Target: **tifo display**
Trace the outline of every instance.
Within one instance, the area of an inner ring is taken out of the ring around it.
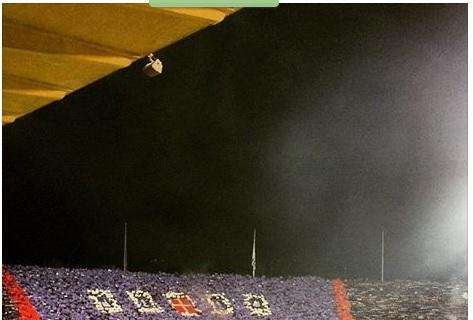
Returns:
[[[95,289],[93,290],[88,290],[88,296],[100,313],[109,314],[115,314],[123,312],[123,308],[119,304],[114,295],[110,290]],[[181,315],[186,316],[198,316],[202,314],[202,311],[198,309],[190,296],[184,293],[172,292],[168,292],[163,295],[174,310]],[[157,305],[149,291],[135,290],[126,292],[131,301],[133,302],[138,313],[143,314],[156,314],[164,312],[164,309]],[[271,315],[271,310],[265,297],[261,294],[253,294],[244,294],[244,305],[249,311],[251,315],[260,316],[264,316]],[[224,293],[205,294],[206,299],[213,310],[210,313],[220,315],[231,315],[235,312],[230,300],[226,297]]]
[[[20,316],[28,309],[29,314],[35,314],[35,319],[60,320],[69,319],[177,319],[191,318],[206,319],[239,319],[244,320],[267,319],[316,319],[339,320],[331,281],[317,277],[271,278],[216,274],[192,274],[180,275],[159,273],[155,274],[126,272],[119,270],[58,269],[23,266],[6,266],[3,271],[3,275],[12,279],[9,286],[4,286],[4,320],[26,319]],[[15,291],[11,288],[22,288]]]
[[[116,270],[59,269],[19,266],[8,266],[3,268],[3,302],[2,319],[6,320],[123,319],[176,319],[192,318],[201,319],[238,319],[242,320],[269,319],[273,320],[292,319],[311,320],[434,319],[467,320],[467,305],[468,299],[466,282],[460,279],[453,279],[444,282],[399,280],[381,283],[364,280],[328,280],[312,276],[281,278],[252,277],[243,275],[199,274],[176,275],[160,273],[155,274],[124,272]]]

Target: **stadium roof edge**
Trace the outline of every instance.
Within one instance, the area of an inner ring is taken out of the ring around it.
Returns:
[[[80,4],[64,3],[60,4],[40,3],[8,3],[3,5],[2,15],[3,19],[3,104],[2,123],[6,124],[47,104],[59,99],[72,92],[119,69],[127,66],[139,58],[163,48],[208,26],[219,23],[227,16],[239,9],[232,8],[153,8],[146,4]]]

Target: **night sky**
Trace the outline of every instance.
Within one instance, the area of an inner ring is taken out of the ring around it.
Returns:
[[[141,72],[144,59],[29,115],[3,127],[3,250],[5,264],[36,264],[52,266],[121,267],[123,223],[128,221],[129,269],[142,271],[251,273],[252,228],[257,228],[257,275],[313,275],[379,278],[381,230],[386,230],[386,278],[443,278],[466,275],[467,255],[467,5],[439,5],[281,5],[276,9],[243,9],[220,23],[157,52],[164,65],[164,75],[150,79]]]

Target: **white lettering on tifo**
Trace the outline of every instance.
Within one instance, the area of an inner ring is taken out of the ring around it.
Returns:
[[[132,301],[136,307],[139,313],[146,314],[155,314],[163,312],[164,310],[156,304],[149,292],[140,290],[135,290],[133,291],[127,291],[128,296]]]
[[[93,303],[95,307],[100,313],[109,314],[114,314],[123,312],[122,308],[110,290],[95,289],[87,290],[88,297]],[[190,316],[199,316],[203,312],[197,308],[191,297],[183,293],[168,292],[164,295],[173,310],[181,315]],[[157,304],[149,292],[141,290],[134,290],[132,291],[126,291],[128,297],[133,303],[138,313],[143,314],[157,314],[165,311]],[[243,295],[243,304],[252,316],[263,317],[271,315],[272,313],[268,302],[263,294],[258,294],[248,293]],[[224,293],[205,294],[205,299],[212,309],[212,314],[223,316],[228,315],[233,315],[235,311],[230,299],[226,297]]]
[[[213,294],[207,294],[206,297],[207,302],[211,305],[213,309],[212,313],[214,314],[221,315],[229,315],[234,313],[234,309],[230,301],[225,295],[224,293],[215,293]]]
[[[88,297],[94,304],[97,310],[102,313],[109,314],[119,313],[123,311],[122,307],[118,304],[110,290],[93,289],[95,290],[88,290]]]
[[[258,316],[268,316],[272,314],[268,302],[262,294],[254,294],[248,293],[250,294],[243,294],[244,298],[244,303],[245,307],[249,310],[251,315]]]

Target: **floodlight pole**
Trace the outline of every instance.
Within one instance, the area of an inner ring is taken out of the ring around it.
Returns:
[[[124,243],[123,260],[123,271],[126,272],[127,270],[127,224],[125,221],[124,228]]]
[[[253,279],[255,277],[256,267],[256,229],[254,229],[253,245],[252,256],[252,275]]]
[[[382,230],[381,249],[381,283],[384,283],[384,238],[385,234],[384,230]]]

